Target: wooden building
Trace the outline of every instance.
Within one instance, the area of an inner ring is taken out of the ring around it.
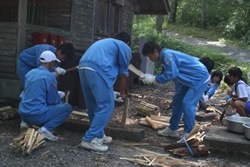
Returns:
[[[16,65],[17,57],[22,50],[38,43],[41,38],[46,38],[46,43],[56,45],[62,42],[72,42],[76,50],[82,53],[96,40],[116,35],[119,31],[125,31],[131,34],[132,32],[132,23],[134,14],[165,14],[169,11],[168,0],[1,0],[0,3],[0,98],[5,97],[17,97],[20,92],[20,84],[17,76]]]

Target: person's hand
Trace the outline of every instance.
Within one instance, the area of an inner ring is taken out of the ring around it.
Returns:
[[[156,77],[154,75],[146,73],[147,74],[144,74],[141,78],[143,82],[143,83],[148,85],[156,83]]]
[[[203,95],[202,98],[205,103],[206,103],[210,100],[209,99],[208,95]]]
[[[58,75],[65,75],[66,71],[65,69],[58,67],[55,69],[55,71],[57,74]]]
[[[114,101],[119,102],[123,102],[123,101],[122,97],[121,97],[119,92],[114,91]]]
[[[61,99],[63,99],[65,97],[65,93],[61,91],[58,91],[58,93]]]

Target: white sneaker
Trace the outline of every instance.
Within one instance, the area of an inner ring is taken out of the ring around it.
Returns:
[[[47,139],[53,141],[57,141],[59,138],[58,137],[53,135],[51,132],[46,129],[47,128],[41,127],[43,128],[38,129],[38,132],[42,135]]]
[[[20,125],[20,129],[23,130],[27,129],[31,127],[30,124],[26,123],[25,121],[21,121]]]
[[[102,141],[104,144],[108,144],[112,142],[112,137],[108,136],[106,136],[105,133],[102,139]]]
[[[84,148],[87,149],[93,150],[95,151],[99,151],[103,152],[108,150],[108,146],[103,145],[103,139],[101,138],[94,138],[94,139],[88,142],[86,141],[82,141],[80,145]]]
[[[178,130],[171,130],[170,128],[166,128],[163,130],[158,131],[158,134],[162,136],[171,137],[179,137],[179,133]]]

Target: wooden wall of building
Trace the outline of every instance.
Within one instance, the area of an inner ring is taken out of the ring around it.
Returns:
[[[132,35],[132,31],[133,19],[133,7],[135,2],[132,0],[126,0],[124,4],[123,10],[122,21],[121,19],[122,23],[122,31],[125,31]]]
[[[11,74],[15,74],[16,70],[16,58],[17,40],[17,23],[14,23],[0,22],[0,73],[4,75]]]

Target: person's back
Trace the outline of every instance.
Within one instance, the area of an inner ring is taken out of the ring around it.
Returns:
[[[57,92],[57,88],[52,85],[56,85],[57,83],[55,76],[51,74],[49,70],[41,66],[28,72],[26,76],[25,87],[24,92],[22,96],[22,100],[20,104],[20,108],[19,111],[23,114],[31,115],[35,115],[39,114],[48,110],[48,105],[55,105],[60,103],[60,98]],[[48,99],[52,99],[54,100],[52,101]],[[52,97],[48,96],[53,96],[53,98]]]
[[[40,56],[42,52],[48,50],[54,52],[52,53],[56,53],[56,48],[50,45],[46,44],[40,44],[36,45],[32,47],[28,48],[24,50],[20,53],[19,59],[25,63],[27,65],[31,67],[33,67],[35,68],[40,66]]]
[[[107,38],[107,39],[100,40],[96,42],[92,45],[90,47],[84,54],[81,59],[79,65],[79,67],[84,67],[86,66],[91,68],[98,72],[104,79],[109,86],[113,85],[118,74],[122,71],[127,71],[127,67],[131,58],[131,54],[132,52],[129,46],[125,43],[123,41],[111,38]]]
[[[196,89],[201,83],[202,80],[203,82],[208,79],[209,75],[207,70],[205,66],[200,62],[198,58],[193,57],[184,53],[169,49],[162,49],[160,56],[160,62],[164,64],[167,67],[171,60],[175,62],[175,67],[171,67],[170,66],[171,70],[175,70],[171,72],[172,78],[170,79],[175,79],[184,85],[188,86],[188,87]],[[164,74],[160,75],[158,75],[156,79],[162,83],[165,81]]]

